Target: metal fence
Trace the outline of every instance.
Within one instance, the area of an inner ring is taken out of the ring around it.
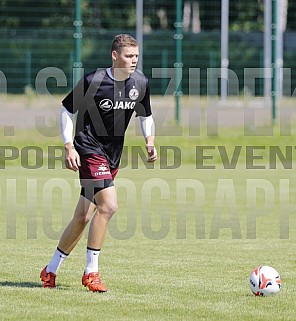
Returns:
[[[66,75],[67,85],[59,86],[54,78],[48,78],[47,87],[53,93],[67,92],[73,85],[73,67],[76,53],[75,42],[77,38],[77,1],[69,0],[43,1],[2,1],[0,5],[1,9],[0,48],[0,69],[6,78],[8,93],[22,93],[28,88],[34,89],[36,78],[42,69],[49,67],[59,68]],[[188,95],[189,89],[190,68],[200,68],[200,91],[202,95],[218,93],[213,83],[212,86],[208,68],[221,68],[221,1],[181,1],[182,9],[182,92]],[[80,5],[82,25],[81,30],[81,63],[86,72],[96,68],[111,65],[110,46],[113,36],[118,33],[129,33],[136,37],[136,9],[137,1],[109,1],[81,0]],[[160,1],[148,0],[143,3],[143,71],[150,79],[152,94],[164,94],[168,84],[167,71],[176,65],[176,11],[177,1],[159,0]],[[242,1],[230,1],[229,17],[231,24],[229,35],[229,69],[234,71],[239,80],[239,89],[242,93],[247,89],[244,82],[244,68],[264,68],[264,1],[250,1],[254,7],[244,8]],[[284,36],[284,68],[291,68],[292,74],[291,88],[296,87],[296,76],[293,71],[296,66],[296,24],[292,14],[296,11],[295,5],[289,3],[289,8]],[[262,79],[257,80],[254,95],[262,95],[264,86]],[[153,76],[153,68],[162,68],[162,73],[160,77]],[[242,12],[235,12],[238,7]],[[234,3],[240,6],[234,8]]]

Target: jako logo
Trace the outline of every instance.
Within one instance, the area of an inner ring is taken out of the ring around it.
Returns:
[[[109,99],[104,99],[100,101],[99,107],[103,110],[107,111],[113,108],[113,102]]]
[[[136,103],[137,102],[125,101],[116,101],[114,106],[112,101],[109,99],[104,99],[100,102],[99,106],[102,110],[107,111],[111,110],[112,108],[115,109],[132,109],[135,107]]]
[[[109,170],[108,171],[108,167],[104,164],[102,164],[98,167],[97,172],[94,173],[95,176],[109,175],[111,174]]]
[[[133,109],[135,106],[136,102],[132,102],[124,101],[126,102],[120,101],[116,101],[114,108],[115,109]]]
[[[103,171],[103,172],[107,170],[108,169],[106,165],[105,164],[101,164],[98,168],[98,170]]]

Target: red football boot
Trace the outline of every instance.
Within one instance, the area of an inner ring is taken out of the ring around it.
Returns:
[[[49,272],[49,274],[46,270],[46,267],[44,267],[40,274],[40,278],[43,283],[43,287],[46,288],[55,288],[56,286],[55,284],[56,274],[52,273],[54,272]]]
[[[108,290],[105,284],[101,281],[99,272],[90,272],[92,273],[84,274],[82,278],[82,283],[85,287],[87,286],[91,292],[107,292]]]

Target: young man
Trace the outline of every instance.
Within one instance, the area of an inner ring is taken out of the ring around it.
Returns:
[[[154,146],[154,122],[152,117],[148,82],[144,75],[136,70],[138,60],[139,50],[136,40],[127,34],[120,34],[114,38],[111,49],[112,67],[105,69],[99,69],[83,77],[74,88],[62,102],[61,120],[62,136],[64,141],[66,154],[65,161],[67,169],[79,172],[81,187],[81,194],[72,219],[62,235],[57,248],[51,260],[41,272],[40,276],[44,288],[54,288],[57,271],[64,260],[71,252],[82,236],[87,223],[91,220],[87,244],[87,263],[82,279],[82,284],[94,292],[106,292],[107,288],[100,278],[98,263],[100,251],[103,245],[108,223],[112,216],[117,211],[117,196],[113,181],[117,173],[124,142],[124,135],[133,112],[139,117],[148,155],[147,161],[154,162],[157,158],[157,152]],[[77,117],[74,142],[72,136],[73,128],[73,116],[77,111]]]

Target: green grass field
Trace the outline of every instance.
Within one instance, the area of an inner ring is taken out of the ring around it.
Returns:
[[[292,156],[291,168],[285,168],[279,160],[275,169],[270,169],[270,146],[279,146],[284,153],[286,146],[295,146],[295,136],[280,136],[276,130],[273,137],[243,136],[240,129],[230,129],[216,137],[200,136],[158,137],[158,147],[170,146],[179,147],[182,158],[174,160],[172,150],[152,168],[147,168],[141,160],[132,164],[133,155],[123,160],[128,163],[120,172],[117,179],[119,210],[110,223],[108,236],[100,258],[100,267],[102,278],[111,290],[106,294],[90,293],[81,284],[81,278],[85,263],[86,236],[78,245],[61,267],[57,279],[57,290],[42,289],[38,275],[53,253],[62,230],[70,220],[79,192],[76,174],[62,169],[59,161],[54,169],[48,169],[47,160],[40,168],[30,169],[34,164],[34,154],[5,163],[5,169],[1,169],[0,199],[1,203],[0,228],[1,250],[0,297],[0,320],[90,320],[135,321],[150,320],[236,320],[295,320],[296,278],[295,242],[296,238],[295,157]],[[273,297],[255,297],[249,289],[248,277],[254,267],[265,264],[273,266],[281,273],[283,286],[279,294]],[[14,145],[20,150],[25,146],[40,146],[46,159],[48,145],[60,145],[60,137],[44,139],[32,131],[18,132],[16,138],[6,138],[5,145]],[[261,166],[261,169],[247,168],[246,155],[246,146],[264,146],[265,149],[256,150],[252,165]],[[203,167],[210,166],[215,168],[196,168],[196,146],[215,146],[204,151]],[[243,146],[233,169],[225,169],[225,164],[230,162],[235,146]],[[141,137],[128,137],[126,142],[129,150],[134,146],[142,145]],[[217,146],[224,146],[229,159],[221,158]],[[20,165],[25,163],[29,169]]]

